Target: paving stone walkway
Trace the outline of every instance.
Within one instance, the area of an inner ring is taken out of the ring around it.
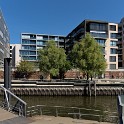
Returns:
[[[36,120],[30,124],[111,124],[113,123],[101,122],[94,121],[88,120],[82,120],[76,119],[65,117],[61,117],[47,116],[35,116],[37,117],[32,117],[33,120]]]
[[[46,116],[36,116],[27,118],[23,117],[19,117],[19,116],[7,111],[2,109],[1,107],[0,109],[0,124],[111,124],[113,123],[101,122],[94,121],[88,120],[83,120],[75,119],[67,117],[62,117]]]
[[[29,118],[21,117],[12,113],[5,110],[1,108],[0,109],[0,124],[28,124],[33,122],[33,120]]]

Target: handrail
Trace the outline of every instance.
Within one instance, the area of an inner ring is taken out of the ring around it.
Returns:
[[[35,106],[31,106],[27,108],[28,112],[27,110],[27,116],[32,116],[36,115],[51,114],[57,116],[59,115],[60,116],[64,114],[67,116],[71,115],[74,117],[72,118],[78,117],[80,119],[81,117],[88,116],[99,117],[98,121],[103,121],[101,120],[105,117],[104,116],[103,114],[107,114],[108,112],[109,118],[112,118],[116,120],[116,121],[118,120],[118,116],[116,115],[119,113],[115,112],[103,111],[94,109],[84,108],[73,107],[57,106],[53,106],[41,105],[37,105]],[[102,114],[99,112],[103,112]],[[48,109],[49,107],[50,109],[50,110]],[[88,112],[89,110],[90,112],[90,113]],[[54,108],[54,112],[53,110]],[[85,111],[82,111],[83,110]],[[110,113],[112,114],[109,114]]]
[[[17,96],[13,94],[13,93],[2,86],[0,86],[0,87],[6,91],[14,97],[20,101],[24,104],[26,105],[28,104]]]
[[[124,100],[124,95],[119,95],[118,98],[117,102],[118,108],[119,122],[119,124],[123,124],[124,122],[124,118],[123,120],[124,116],[124,102],[123,104]],[[123,102],[122,103],[122,101],[123,101]]]
[[[50,107],[57,108],[55,107],[60,108],[65,108],[76,109],[80,109],[81,111],[81,109],[89,111],[91,110],[92,111],[97,111],[95,112],[100,111],[102,110],[92,109],[86,108],[72,107],[58,106],[53,106],[41,105],[37,105],[35,106],[31,106],[27,108],[29,109],[39,107]],[[104,111],[105,113],[109,113],[109,111]],[[117,114],[117,112],[112,112],[110,112],[114,114],[115,113]]]
[[[17,96],[12,93],[11,91],[6,89],[5,87],[1,86],[0,87],[1,88],[2,88],[4,92],[4,102],[2,107],[3,107],[9,111],[17,112],[19,116],[26,116],[26,105],[28,104]],[[9,99],[10,95],[16,99],[17,101],[15,105],[13,107],[11,104],[9,100],[10,98]]]

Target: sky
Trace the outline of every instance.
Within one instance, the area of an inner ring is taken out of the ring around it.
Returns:
[[[42,34],[59,35],[63,35],[65,36],[70,32],[79,24],[85,19],[97,20],[101,20],[111,22],[119,23],[122,17],[124,17],[124,0],[0,0],[0,7],[3,13],[4,18],[9,30],[10,36],[10,43],[14,44],[21,43],[20,39],[21,33],[33,33]]]

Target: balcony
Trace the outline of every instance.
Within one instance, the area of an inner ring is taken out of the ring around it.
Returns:
[[[106,33],[102,33],[90,32],[91,35],[96,38],[102,38],[107,39],[108,35]]]

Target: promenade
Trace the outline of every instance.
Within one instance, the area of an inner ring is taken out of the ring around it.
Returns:
[[[47,116],[35,116],[37,117],[32,117],[33,120],[36,120],[30,124],[113,124],[111,123],[105,122],[101,122],[89,120],[83,120],[75,119],[67,117],[61,117]]]
[[[7,111],[2,109],[1,107],[0,109],[0,124],[112,124],[110,123],[104,122],[100,122],[88,120],[83,120],[75,119],[66,117],[62,117],[46,116],[36,116],[27,118],[23,117],[19,117],[19,116]]]

